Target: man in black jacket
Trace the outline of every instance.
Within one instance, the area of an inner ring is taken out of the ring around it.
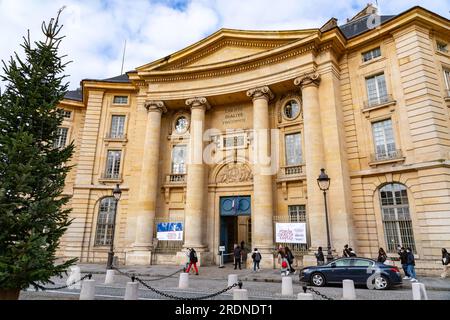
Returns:
[[[397,249],[398,254],[399,254],[402,267],[403,270],[405,274],[405,277],[402,279],[406,280],[410,279],[407,266],[407,254],[405,248],[403,247],[398,246]]]
[[[234,269],[235,271],[237,269],[237,265],[239,265],[239,269],[241,270],[241,257],[242,251],[239,245],[235,245],[234,252]]]
[[[412,282],[417,282],[415,270],[415,260],[414,255],[411,248],[407,248],[406,252],[407,252],[406,256],[406,260],[408,273],[411,279],[409,280]]]

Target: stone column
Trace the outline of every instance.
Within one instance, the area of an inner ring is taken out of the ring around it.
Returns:
[[[265,86],[247,91],[247,96],[253,98],[253,124],[254,128],[253,163],[254,184],[253,189],[253,200],[254,206],[252,210],[252,248],[258,248],[263,257],[261,263],[263,268],[274,268],[274,259],[273,254],[274,250],[273,231],[273,192],[270,153],[271,146],[270,141],[269,102],[274,96],[269,87]]]
[[[186,100],[186,105],[191,106],[191,119],[189,149],[189,160],[187,164],[187,184],[185,213],[184,248],[194,248],[197,252],[200,265],[210,264],[212,256],[208,251],[208,249],[204,242],[204,210],[205,196],[207,192],[205,184],[205,166],[203,162],[203,148],[204,150],[203,136],[205,128],[205,116],[206,110],[210,108],[207,98],[201,97]],[[178,254],[182,256],[183,252]]]
[[[141,181],[137,209],[138,214],[137,219],[135,235],[135,242],[132,247],[132,251],[127,254],[126,264],[130,265],[151,265],[151,256],[154,228],[154,220],[155,216],[158,191],[160,136],[162,114],[167,111],[164,102],[160,101],[148,101],[144,104],[147,110],[147,123],[141,174]]]
[[[321,79],[319,73],[311,73],[298,78],[294,80],[295,85],[299,86],[302,92],[303,109],[304,119],[305,153],[305,159],[307,182],[307,201],[309,228],[309,232],[311,239],[311,250],[317,250],[317,246],[322,246],[325,253],[327,246],[327,239],[323,193],[317,185],[317,179],[320,174],[320,169],[324,167],[325,161],[325,156],[323,146],[323,140],[318,89]]]

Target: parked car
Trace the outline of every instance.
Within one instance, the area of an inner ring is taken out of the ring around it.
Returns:
[[[371,259],[363,258],[340,258],[322,266],[313,266],[303,268],[300,273],[300,281],[308,283],[314,286],[321,287],[331,284],[340,284],[343,280],[348,279],[353,280],[355,285],[373,285],[374,289],[382,290],[402,284],[402,278],[397,267],[384,264]],[[368,279],[372,276],[368,284]]]

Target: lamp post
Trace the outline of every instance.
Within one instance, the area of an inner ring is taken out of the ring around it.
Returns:
[[[325,169],[321,168],[321,173],[319,176],[317,180],[318,185],[321,191],[323,191],[325,208],[326,225],[327,229],[327,262],[329,262],[333,260],[333,258],[331,248],[330,234],[328,216],[327,204],[326,193],[329,188],[330,184],[330,180],[331,180],[325,172]]]
[[[122,194],[122,190],[120,188],[119,184],[117,184],[112,193],[115,200],[114,213],[111,242],[110,249],[108,253],[107,269],[113,269],[114,251],[114,244],[115,232],[116,220],[118,203],[120,199]]]

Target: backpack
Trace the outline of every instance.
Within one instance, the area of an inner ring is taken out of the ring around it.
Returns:
[[[254,255],[253,259],[257,262],[261,261],[261,255],[258,251],[257,253],[252,254]]]

